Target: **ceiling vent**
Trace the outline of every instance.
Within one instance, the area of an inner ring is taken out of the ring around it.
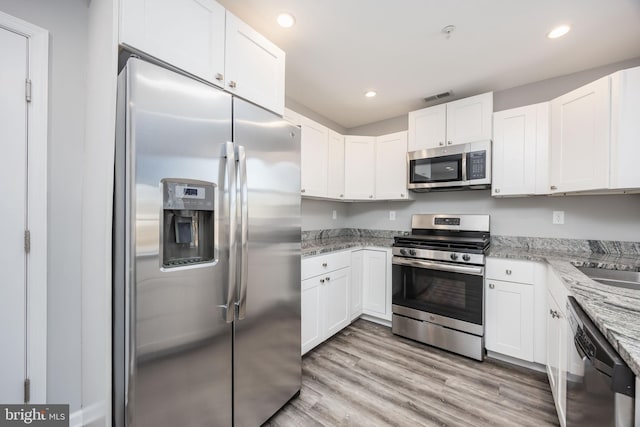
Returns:
[[[424,98],[424,101],[428,103],[431,102],[435,101],[451,96],[452,92],[453,91],[449,91],[434,95]]]

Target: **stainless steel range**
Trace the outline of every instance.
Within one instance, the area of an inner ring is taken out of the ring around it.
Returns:
[[[412,235],[397,237],[393,246],[392,277],[393,292],[392,301],[392,330],[395,334],[448,350],[478,360],[484,360],[484,272],[485,256],[490,244],[489,215],[420,214],[412,216]]]

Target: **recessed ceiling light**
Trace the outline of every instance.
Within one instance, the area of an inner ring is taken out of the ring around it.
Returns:
[[[553,39],[561,37],[568,33],[570,30],[570,26],[566,25],[561,25],[557,27],[556,27],[550,31],[547,35],[548,38]]]
[[[377,94],[377,92],[372,90],[368,91],[364,94],[364,96],[370,98],[375,97]]]
[[[280,26],[284,28],[291,28],[295,23],[296,22],[294,16],[289,13],[282,13],[277,16],[277,21]]]

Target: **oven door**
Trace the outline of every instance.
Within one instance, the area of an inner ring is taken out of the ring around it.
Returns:
[[[439,148],[408,153],[408,189],[426,189],[442,187],[450,187],[458,185],[463,185],[467,179],[465,145],[443,148]]]
[[[480,266],[461,265],[407,258],[393,256],[392,264],[392,294],[393,312],[400,315],[439,324],[446,327],[482,336],[484,331],[483,325],[484,315],[484,294],[483,290],[484,274],[484,267]]]

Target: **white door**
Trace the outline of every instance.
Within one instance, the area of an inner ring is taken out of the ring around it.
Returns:
[[[376,178],[375,188],[376,194],[376,199],[383,200],[407,200],[407,132],[396,133],[378,137],[376,143],[376,164],[375,168]]]
[[[408,151],[423,150],[445,145],[446,141],[446,104],[442,104],[436,106],[410,112],[408,116]]]
[[[323,303],[325,314],[326,337],[330,337],[345,327],[350,323],[350,268],[344,268],[333,272],[325,277],[324,288],[322,292]]]
[[[451,102],[447,104],[446,121],[446,125],[447,145],[458,144],[491,139],[492,133],[493,92],[483,94],[474,96]]]
[[[304,354],[322,341],[324,337],[323,318],[321,302],[322,294],[322,285],[325,277],[318,276],[301,281],[301,353]]]
[[[305,117],[301,117],[301,192],[303,196],[322,197],[327,197],[328,179],[327,175],[329,157],[329,136],[327,128]]]
[[[144,52],[203,79],[221,86],[224,86],[225,34],[225,9],[214,0],[174,0],[170,1],[129,0],[121,2],[121,15],[120,42]]]
[[[27,105],[25,97],[25,84],[28,74],[27,64],[28,56],[27,38],[7,30],[0,28],[0,51],[4,55],[0,69],[0,127],[2,134],[2,155],[0,155],[0,182],[4,183],[2,201],[3,211],[0,223],[0,235],[2,239],[0,254],[0,270],[2,274],[0,289],[0,334],[2,341],[0,348],[0,403],[24,403],[24,381],[27,376],[26,362],[27,352],[26,307],[26,256],[24,246],[24,235],[27,224],[27,133]]]
[[[345,136],[345,191],[347,199],[360,200],[373,200],[375,192],[375,137],[357,136]]]

